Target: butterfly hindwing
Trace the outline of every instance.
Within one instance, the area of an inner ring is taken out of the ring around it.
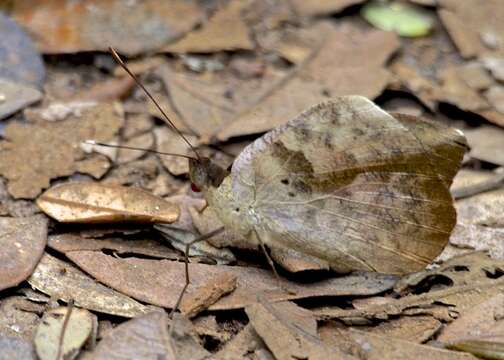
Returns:
[[[253,209],[255,231],[269,246],[282,246],[327,261],[334,270],[343,271],[362,269],[393,273],[402,273],[420,270],[441,252],[457,219],[448,188],[464,154],[463,135],[441,125],[401,115],[390,115],[365,98],[357,96],[349,96],[315,106],[287,124],[268,133],[245,149],[236,160],[231,173],[231,184],[234,195],[248,194],[243,201]]]

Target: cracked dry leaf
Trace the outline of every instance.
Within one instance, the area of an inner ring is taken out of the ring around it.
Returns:
[[[241,15],[242,11],[249,5],[250,1],[230,1],[223,7],[217,10],[211,18],[199,28],[188,33],[181,39],[165,47],[163,51],[178,53],[211,53],[220,51],[241,50],[250,50],[254,49],[254,44],[250,36],[248,27]]]
[[[221,310],[242,308],[254,302],[257,294],[264,293],[266,298],[273,301],[325,296],[370,295],[385,291],[393,286],[398,277],[376,273],[358,273],[336,278],[332,278],[309,284],[295,283],[281,278],[281,283],[285,288],[292,289],[296,294],[288,294],[278,287],[277,280],[271,271],[250,267],[197,264],[190,264],[191,283],[187,290],[187,296],[219,274],[227,273],[237,275],[237,286],[235,290],[209,307],[210,310]],[[123,293],[145,302],[169,308],[174,306],[185,283],[185,267],[183,262],[163,260],[138,259],[132,258],[120,259],[95,251],[72,251],[66,255],[81,268],[101,282]]]
[[[43,193],[37,200],[37,204],[42,211],[58,221],[70,223],[93,223],[116,222],[142,222],[151,223],[155,222],[172,223],[178,219],[180,211],[177,205],[166,201],[138,188],[118,186],[89,182],[71,182],[54,186]]]
[[[442,322],[429,315],[419,315],[417,316],[402,316],[398,318],[392,318],[375,325],[349,327],[333,322],[329,322],[324,324],[319,327],[319,332],[326,331],[330,332],[333,328],[341,332],[345,333],[346,331],[357,330],[377,335],[406,340],[409,341],[420,344],[430,339],[442,328],[443,324]]]
[[[216,302],[225,295],[233,291],[236,287],[237,276],[235,274],[223,273],[224,274],[219,274],[213,278],[209,279],[207,283],[195,290],[187,296],[184,297],[180,305],[180,310],[183,315],[189,318],[195,317],[198,314]]]
[[[139,149],[143,149],[148,150],[152,149],[154,142],[154,135],[149,132],[132,137],[121,144],[122,146],[135,147]],[[121,164],[139,159],[145,155],[146,151],[133,151],[126,149],[118,149],[117,162],[119,164]]]
[[[399,299],[389,298],[385,304],[370,305],[357,309],[343,309],[326,307],[313,310],[320,319],[339,319],[343,321],[352,323],[357,321],[366,323],[369,319],[387,319],[391,316],[395,316],[403,314],[407,315],[430,314],[441,320],[448,321],[453,320],[453,312],[463,314],[482,302],[503,291],[504,291],[504,278],[499,276],[502,271],[503,265],[502,261],[493,260],[481,253],[471,253],[448,260],[440,269],[429,270],[413,274],[401,280],[401,284],[396,285],[396,289],[404,291],[410,286],[419,294],[410,294]],[[443,287],[430,288],[437,283]]]
[[[468,224],[486,226],[494,228],[504,228],[504,218],[502,215],[502,209],[504,209],[504,188],[482,193],[468,198],[458,200],[455,204],[458,216],[458,221],[463,224]]]
[[[14,218],[0,217],[0,247],[2,250],[0,253],[0,290],[15,286],[28,278],[32,273],[43,254],[45,246],[47,242],[47,219],[42,216],[33,216],[24,218]]]
[[[203,13],[195,1],[179,0],[160,1],[150,0],[130,3],[117,0],[89,0],[84,3],[67,0],[22,0],[13,2],[10,11],[11,16],[20,24],[30,32],[37,35],[35,39],[40,50],[44,53],[70,53],[82,51],[91,51],[108,50],[109,45],[115,48],[120,52],[131,56],[160,49],[168,43],[178,38],[191,29],[203,19]]]
[[[503,334],[504,328],[504,294],[498,294],[486,301],[479,304],[472,309],[463,314],[445,327],[443,329],[437,340],[447,344],[461,342],[465,340],[471,340],[494,341],[498,340],[502,343],[504,340]]]
[[[4,140],[0,142],[0,174],[8,180],[8,191],[15,198],[35,198],[43,189],[48,187],[51,179],[71,175],[77,170],[76,160],[82,160],[83,154],[80,145],[84,140],[92,139],[102,142],[108,142],[116,135],[123,123],[123,118],[114,104],[100,104],[95,106],[83,108],[78,114],[71,114],[64,120],[55,122],[41,121],[31,124],[13,121],[5,127]]]
[[[320,336],[326,344],[341,349],[344,353],[355,354],[360,359],[364,358],[367,360],[380,360],[384,359],[391,360],[412,360],[421,359],[452,360],[478,360],[473,355],[440,349],[430,346],[418,344],[409,341],[398,339],[388,336],[381,336],[359,331],[353,330],[342,332],[333,329],[330,332],[326,329],[322,329]]]
[[[60,355],[62,359],[73,359],[77,357],[81,349],[92,335],[97,325],[97,317],[85,309],[64,307],[58,307],[45,312],[39,325],[34,339],[35,347],[37,354],[41,360],[58,360],[58,356],[60,349],[60,340],[66,318],[68,319],[64,333],[63,341],[61,344],[61,353]]]
[[[159,311],[155,311],[128,321],[116,327],[107,333],[97,346],[92,353],[92,358],[96,360],[149,359],[168,359],[172,360],[181,359],[201,360],[206,359],[210,359],[211,354],[200,345],[192,331],[191,323],[177,314],[173,317],[174,325],[173,332],[170,337],[169,330],[170,324],[166,313]]]
[[[268,301],[260,300],[258,302],[246,307],[245,311],[253,327],[269,348],[277,359],[281,360],[300,359],[305,359],[322,360],[334,358],[341,359],[355,359],[353,356],[347,355],[340,351],[337,347],[333,347],[326,344],[320,339],[317,333],[317,323],[311,312],[298,306],[291,302],[268,303]]]
[[[152,309],[137,302],[129,297],[104,286],[98,283],[70,264],[56,258],[46,253],[42,258],[28,281],[32,287],[52,297],[67,302],[71,299],[75,301],[76,306],[90,310],[108,314],[126,317],[134,317],[148,312]]]
[[[312,52],[303,63],[298,65],[254,104],[244,109],[230,122],[223,123],[215,134],[219,140],[226,140],[234,136],[253,134],[266,131],[283,124],[300,113],[307,108],[328,98],[342,95],[357,94],[372,98],[379,95],[388,82],[390,74],[383,66],[385,62],[399,47],[399,42],[396,34],[379,31],[362,31],[353,26],[346,24],[337,28],[327,23],[316,25],[321,27],[322,38]],[[356,64],[355,58],[362,60]],[[363,76],[365,80],[359,81]]]
[[[183,260],[183,257],[170,248],[155,240],[139,238],[135,236],[134,238],[121,238],[111,237],[89,238],[83,237],[76,234],[68,233],[49,236],[47,245],[58,252],[66,254],[73,251],[90,250],[110,250],[117,254],[131,254],[142,255],[157,258],[176,260]]]

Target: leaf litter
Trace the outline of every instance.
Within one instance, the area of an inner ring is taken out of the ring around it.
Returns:
[[[36,267],[34,275],[46,274],[43,281],[28,280],[50,297],[18,285],[0,298],[0,335],[26,340],[23,346],[28,352],[41,316],[57,301],[76,301],[78,307],[94,312],[105,330],[96,350],[86,349],[80,355],[113,358],[119,354],[159,354],[201,358],[279,358],[291,352],[321,356],[328,348],[347,358],[415,358],[426,355],[438,358],[472,358],[468,355],[433,347],[446,331],[456,334],[442,345],[484,356],[498,353],[502,339],[491,334],[500,331],[498,305],[501,285],[502,233],[500,183],[486,184],[499,177],[500,156],[497,126],[503,126],[501,43],[498,19],[502,8],[493,0],[480,7],[449,1],[414,1],[433,17],[433,31],[422,38],[398,41],[397,36],[372,29],[357,17],[362,1],[273,1],[255,0],[241,4],[185,2],[186,18],[178,16],[180,1],[173,0],[170,15],[159,18],[160,11],[143,23],[155,26],[146,30],[137,24],[145,18],[145,9],[164,9],[165,4],[129,4],[111,1],[98,4],[97,11],[110,6],[121,21],[104,23],[102,17],[91,18],[87,7],[81,17],[68,1],[56,1],[29,9],[20,1],[6,11],[29,30],[42,52],[70,54],[43,58],[48,74],[40,107],[26,108],[0,123],[0,191],[0,216],[34,216],[38,211],[31,200],[51,185],[96,179],[104,184],[133,185],[149,190],[181,207],[181,217],[170,225],[170,243],[164,242],[150,224],[125,229],[118,225],[64,225],[50,221],[48,251]],[[241,243],[229,231],[191,251],[190,275],[194,277],[187,303],[197,310],[190,323],[179,317],[171,335],[167,315],[141,315],[153,309],[146,302],[172,307],[184,281],[183,243],[220,226],[219,221],[195,194],[187,189],[187,163],[145,153],[101,148],[83,149],[81,142],[88,139],[158,149],[163,141],[181,154],[188,150],[157,121],[158,113],[147,114],[145,99],[106,55],[93,52],[118,43],[123,53],[138,56],[129,62],[154,95],[167,96],[168,113],[195,144],[212,144],[201,149],[201,153],[228,165],[255,136],[288,120],[292,115],[325,98],[356,92],[376,99],[382,105],[407,99],[418,116],[436,117],[467,132],[471,149],[464,168],[481,171],[483,176],[452,190],[457,197],[458,223],[446,249],[429,270],[401,279],[379,275],[352,274],[338,277],[307,258],[269,248],[271,257],[292,273],[281,280],[298,295],[282,294],[269,268],[251,244]],[[137,336],[144,330],[133,330],[133,335],[106,336],[138,319],[157,330],[148,332],[156,344],[153,348]],[[100,29],[99,36],[90,38],[85,31],[73,38],[52,37],[70,20],[70,33],[76,29]],[[51,28],[43,21],[44,34],[29,14],[63,20]],[[97,281],[73,267],[65,256],[96,277]],[[236,288],[225,296],[225,283],[232,284],[236,276]],[[168,31],[156,31],[159,24],[177,24]],[[116,327],[122,320],[102,314],[136,318]],[[22,59],[34,64],[41,58],[35,53]],[[277,344],[294,340],[292,348],[282,349]],[[150,54],[172,48],[170,56]],[[122,294],[100,284],[97,280],[120,290]],[[0,106],[18,105],[0,99]],[[154,138],[154,128],[161,128],[160,137]],[[489,13],[496,16],[490,21],[482,20]],[[487,250],[491,257],[471,251]],[[34,218],[24,218],[29,229]],[[485,121],[497,125],[488,130]],[[223,259],[234,266],[221,266]],[[193,263],[201,260],[215,265]],[[123,294],[142,300],[143,304]]]

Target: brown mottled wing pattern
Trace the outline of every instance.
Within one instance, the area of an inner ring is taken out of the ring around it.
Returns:
[[[233,192],[240,195],[242,188],[254,189],[254,197],[250,207],[255,218],[255,230],[264,242],[273,246],[283,246],[327,261],[335,271],[370,270],[391,273],[405,273],[421,270],[442,251],[456,222],[456,214],[448,187],[460,165],[465,148],[465,140],[461,132],[438,124],[403,115],[390,115],[365,98],[357,96],[348,96],[315,106],[284,126],[270,132],[246,148],[236,160],[231,174]]]

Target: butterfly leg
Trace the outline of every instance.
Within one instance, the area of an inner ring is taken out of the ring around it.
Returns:
[[[208,239],[219,234],[224,231],[224,226],[217,229],[201,236],[191,241],[186,244],[184,262],[185,260],[185,284],[179,296],[175,305],[169,315],[170,320],[174,313],[179,307],[182,301],[184,295],[190,283],[189,268],[189,253],[191,246],[197,243]]]
[[[275,263],[267,251],[267,250],[263,241],[257,232],[257,231],[254,230],[257,240],[262,250],[265,255],[268,262],[276,278],[278,283],[278,287],[290,294],[296,294],[293,290],[286,288],[282,283],[279,275],[276,269]]]

